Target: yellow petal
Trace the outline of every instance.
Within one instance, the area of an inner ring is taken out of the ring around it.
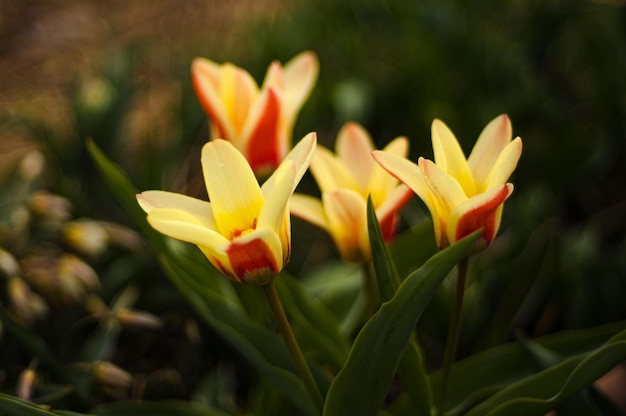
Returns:
[[[246,230],[253,228],[264,203],[263,195],[252,170],[243,155],[229,142],[222,140],[214,140],[203,146],[201,158],[205,182],[207,190],[219,232],[228,239]]]
[[[219,88],[221,98],[236,136],[228,139],[235,141],[238,135],[242,132],[252,106],[257,99],[258,93],[258,88],[255,81],[248,72],[231,64],[227,63],[222,66],[222,70]],[[240,149],[243,143],[237,143],[236,146]]]
[[[407,185],[401,184],[391,191],[380,206],[376,208],[376,213],[380,223],[382,224],[388,217],[396,213],[410,200],[413,195],[413,192]]]
[[[311,196],[302,194],[293,194],[289,201],[289,207],[291,214],[315,225],[323,229],[328,232],[328,221],[327,221],[323,206],[320,200]]]
[[[420,158],[418,164],[431,189],[431,191],[440,201],[449,214],[451,209],[468,199],[463,189],[457,180],[439,167],[438,165],[427,159]]]
[[[379,207],[388,198],[388,194],[392,192],[396,187],[398,182],[397,179],[383,169],[382,167],[375,163],[370,173],[367,188],[372,198],[373,203],[375,207]],[[389,143],[383,150],[384,152],[405,158],[408,156],[408,139],[405,137],[398,137]]]
[[[515,169],[521,156],[522,148],[522,143],[521,138],[518,137],[508,144],[502,151],[493,165],[491,171],[490,171],[485,183],[485,190],[487,190],[504,184],[509,178]]]
[[[337,157],[329,150],[322,146],[318,146],[312,159],[310,169],[322,193],[333,191],[339,189],[360,189],[359,185],[349,169],[342,160]]]
[[[303,104],[310,94],[317,80],[319,71],[319,62],[317,57],[313,52],[307,51],[299,54],[294,57],[284,65],[284,87],[283,91],[284,113],[286,127],[290,132],[293,127],[295,118]]]
[[[346,166],[358,184],[362,193],[366,193],[370,173],[375,163],[371,157],[371,153],[375,148],[370,134],[360,125],[354,122],[346,122],[338,134],[336,144],[336,152],[340,159]]]
[[[325,211],[328,220],[330,232],[344,260],[352,262],[360,262],[369,261],[370,255],[369,241],[367,233],[367,219],[366,204],[362,196],[354,190],[344,189],[323,193],[322,198]]]
[[[463,151],[453,133],[441,120],[435,119],[432,124],[432,142],[434,154],[434,158],[436,165],[449,175],[455,178],[467,195],[474,195],[476,192],[475,184],[468,164]]]
[[[137,196],[138,203],[145,212],[149,214],[153,209],[164,208],[173,209],[186,212],[194,217],[204,226],[215,230],[216,227],[211,205],[207,202],[181,194],[162,191],[145,191]]]
[[[448,240],[452,243],[481,228],[484,230],[481,239],[484,243],[480,248],[485,248],[490,245],[497,233],[500,223],[503,203],[510,196],[513,191],[513,184],[506,184],[475,196],[456,206],[450,215],[447,228]]]
[[[434,228],[435,238],[439,247],[445,247],[447,241],[446,232],[447,212],[441,205],[438,196],[434,194],[420,167],[414,163],[402,157],[382,151],[375,151],[371,153],[378,164],[399,180],[408,186],[424,202],[431,214]]]
[[[475,182],[479,188],[487,182],[487,177],[503,149],[511,142],[512,136],[512,128],[510,120],[507,115],[500,115],[487,124],[481,133],[468,159],[468,163],[472,172]]]
[[[317,140],[315,133],[309,133],[288,153],[282,163],[289,161],[294,163],[296,171],[292,191],[293,192],[308,168],[315,152]],[[265,188],[271,188],[275,185],[273,183],[275,180],[276,170],[261,187],[265,195],[266,193]]]
[[[162,208],[155,208],[150,211],[147,218],[152,227],[158,231],[166,235],[179,240],[207,247],[214,247],[217,249],[224,249],[230,242],[215,230],[210,229],[205,226],[195,217],[184,211],[174,209]]]
[[[221,67],[207,59],[201,58],[195,58],[192,62],[192,80],[193,86],[199,101],[204,110],[212,121],[211,126],[213,131],[224,139],[230,139],[235,137],[235,131],[230,119],[228,110],[224,103],[220,94],[220,87]]]
[[[278,234],[283,223],[283,217],[287,211],[288,202],[294,187],[293,185],[296,173],[296,168],[294,162],[287,160],[280,165],[275,174],[275,180],[272,181],[271,186],[263,187],[263,191],[265,198],[265,202],[258,217],[258,228],[267,228],[272,230]]]

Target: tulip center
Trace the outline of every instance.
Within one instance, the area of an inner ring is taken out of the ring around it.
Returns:
[[[257,225],[257,218],[255,218],[250,228],[242,229],[243,230],[237,229],[233,230],[232,234],[231,241],[236,239],[239,237],[244,236],[255,230]]]

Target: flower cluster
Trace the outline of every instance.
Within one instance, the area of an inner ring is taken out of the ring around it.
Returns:
[[[394,236],[399,211],[415,192],[424,202],[432,216],[437,246],[444,248],[476,230],[483,229],[483,236],[472,252],[480,251],[491,244],[499,228],[504,201],[512,194],[513,185],[507,182],[521,155],[522,143],[519,137],[513,140],[510,119],[503,114],[489,123],[480,135],[470,156],[466,158],[455,136],[443,122],[435,120],[431,128],[435,162],[420,157],[417,164],[408,160],[408,139],[399,136],[381,150],[376,150],[370,135],[362,126],[354,122],[345,123],[336,140],[336,154],[321,146],[317,147],[315,133],[309,134],[290,151],[292,131],[297,114],[310,93],[318,73],[318,60],[312,52],[303,52],[283,67],[277,62],[272,63],[260,89],[248,72],[229,63],[219,65],[201,57],[192,62],[192,79],[199,101],[211,122],[211,140],[203,147],[201,159],[209,202],[170,192],[148,190],[137,197],[152,226],[163,234],[197,245],[215,267],[232,280],[253,284],[266,285],[275,277],[289,260],[291,245],[289,212],[318,226],[330,234],[344,260],[349,262],[368,263],[371,259],[366,210],[367,197],[371,197],[383,235],[388,240]],[[293,192],[309,165],[321,192],[321,199]],[[261,187],[255,177],[265,176],[273,172]]]

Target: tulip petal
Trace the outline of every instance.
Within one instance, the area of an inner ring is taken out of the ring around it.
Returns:
[[[230,142],[223,140],[213,140],[205,145],[202,150],[201,160],[204,174],[205,183],[219,232],[229,240],[245,231],[253,228],[264,203],[264,198],[253,172],[245,158]]]
[[[145,191],[137,196],[138,203],[145,212],[149,214],[154,209],[164,208],[173,209],[186,212],[194,217],[204,226],[215,230],[216,226],[211,205],[208,202],[184,195],[176,193],[161,191]]]
[[[279,273],[283,266],[283,249],[278,235],[269,229],[260,228],[238,238],[227,248],[226,253],[229,259],[232,272],[241,282],[260,285],[267,284]]]
[[[521,156],[522,148],[522,143],[521,138],[518,137],[508,144],[502,151],[493,165],[485,183],[485,190],[487,190],[503,184],[507,181],[515,169]]]
[[[339,189],[360,189],[360,188],[352,173],[346,165],[329,150],[322,146],[318,146],[312,159],[310,169],[322,193],[333,191]]]
[[[434,158],[436,165],[449,175],[455,178],[467,195],[474,195],[476,191],[475,183],[464,153],[456,138],[452,132],[441,120],[435,119],[432,124],[431,130],[432,132],[432,142],[434,154]]]
[[[444,211],[438,198],[436,198],[420,167],[414,163],[402,157],[382,151],[375,151],[371,153],[378,164],[399,180],[408,186],[424,203],[430,212],[433,222],[435,239],[439,247],[443,247],[447,246],[446,227],[447,216],[442,215]]]
[[[293,192],[304,175],[310,164],[316,148],[316,142],[317,138],[315,133],[309,133],[288,153],[283,161],[291,161],[295,164],[296,172],[294,179],[292,192]],[[276,170],[261,187],[265,196],[268,192],[263,189],[272,187],[274,186],[273,182],[275,182]]]
[[[343,258],[348,261],[357,262],[361,262],[368,261],[370,256],[369,242],[366,225],[367,223],[366,204],[362,196],[354,190],[348,189],[341,189],[321,194],[326,215],[328,219],[330,232]]]
[[[241,145],[245,155],[254,172],[272,171],[276,168],[287,151],[288,144],[286,139],[279,134],[280,102],[280,98],[278,92],[275,88],[269,88],[262,93],[251,109],[240,136],[241,140]]]
[[[163,208],[153,208],[148,215],[147,219],[151,226],[161,233],[176,239],[207,247],[214,247],[218,249],[224,249],[231,242],[215,230],[210,229],[204,226],[198,219],[187,212],[175,209]]]
[[[289,199],[293,191],[293,184],[296,174],[296,170],[294,162],[287,160],[280,165],[276,172],[275,178],[272,182],[270,187],[264,187],[263,192],[265,196],[265,203],[262,208],[258,220],[258,228],[267,228],[273,230],[278,233],[283,222],[283,217],[286,213]]]
[[[511,142],[512,136],[512,128],[510,120],[508,116],[504,114],[497,117],[487,124],[481,133],[468,159],[468,162],[476,184],[479,187],[487,182],[487,177],[503,149]]]
[[[376,162],[370,173],[367,188],[369,191],[375,208],[377,208],[388,198],[388,194],[396,188],[398,182],[396,178],[388,173],[379,165]],[[389,143],[382,151],[388,153],[405,158],[408,156],[408,147],[409,143],[407,137],[398,137]]]
[[[513,185],[509,183],[482,193],[471,198],[455,207],[449,217],[447,234],[450,242],[452,243],[481,228],[485,229],[481,238],[486,246],[490,245],[497,233],[500,223],[503,202],[510,196],[513,191]]]
[[[384,201],[376,210],[377,216],[383,237],[388,241],[395,234],[397,215],[398,211],[412,198],[413,192],[410,188],[403,184],[399,185],[388,195],[387,195]]]
[[[192,83],[200,103],[204,110],[212,121],[211,125],[213,138],[222,138],[232,141],[238,149],[242,149],[242,145],[239,139],[241,131],[247,119],[249,110],[259,93],[257,84],[248,72],[229,63],[219,65],[205,58],[195,58],[192,62]]]
[[[371,157],[371,153],[374,149],[374,145],[371,137],[367,131],[360,125],[354,122],[346,122],[338,134],[336,144],[336,152],[339,157],[345,164],[355,179],[360,185],[359,189],[364,193],[366,191],[370,174],[375,163]]]
[[[291,130],[296,116],[305,101],[310,94],[318,77],[319,71],[319,62],[316,55],[313,52],[307,51],[297,55],[285,64],[284,69],[284,87],[283,91],[284,109],[284,118],[288,129]]]
[[[293,194],[289,201],[289,207],[291,214],[315,225],[329,232],[329,227],[324,208],[320,200],[311,196],[302,194]]]

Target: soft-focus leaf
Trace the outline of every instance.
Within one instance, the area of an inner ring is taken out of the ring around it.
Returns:
[[[47,410],[35,404],[4,393],[0,393],[0,414],[8,416],[57,416],[63,413],[59,413]]]
[[[343,365],[348,355],[350,345],[348,339],[341,333],[339,321],[332,315],[320,301],[312,297],[303,288],[299,281],[283,271],[275,281],[276,287],[286,310],[291,319],[294,331],[305,354],[313,354],[317,357],[316,362],[322,365],[331,365],[338,371]],[[306,343],[301,340],[307,339]]]
[[[572,394],[588,386],[611,369],[626,359],[626,329],[610,339],[606,344],[587,354],[583,354],[569,358],[558,364],[532,376],[522,380],[505,388],[468,412],[466,416],[480,416],[484,415],[497,416],[522,416],[543,415]]]
[[[451,371],[448,399],[448,405],[453,415],[462,413],[475,404],[507,386],[533,375],[538,367],[518,343],[509,343],[492,348],[467,358],[454,364]],[[617,322],[595,328],[565,331],[540,338],[535,341],[545,347],[565,357],[577,355],[590,351],[601,346],[612,336],[626,327],[626,322]],[[436,392],[440,382],[441,372],[437,371],[430,375]]]
[[[103,416],[229,416],[229,413],[224,412],[204,403],[185,401],[159,401],[157,402],[130,402],[126,403],[122,402],[104,405],[94,409],[94,415]]]
[[[407,277],[391,300],[383,304],[376,314],[367,322],[357,337],[345,366],[335,379],[328,393],[325,409],[325,415],[336,415],[357,414],[361,415],[376,414],[388,390],[401,355],[423,310],[438,287],[454,266],[465,254],[467,250],[479,236],[477,232],[442,251],[431,258],[418,270]]]
[[[8,331],[20,342],[21,346],[33,356],[38,358],[42,364],[46,366],[59,377],[63,378],[63,369],[61,365],[53,354],[49,347],[43,339],[29,328],[24,326],[18,322],[14,320],[6,310],[2,304],[0,304],[0,321],[4,326],[4,328]]]
[[[350,337],[362,318],[362,313],[364,306],[364,297],[362,279],[362,272],[360,268],[341,262],[328,264],[301,279],[301,283],[310,294],[321,301],[336,318],[340,321],[341,331],[344,337]]]

